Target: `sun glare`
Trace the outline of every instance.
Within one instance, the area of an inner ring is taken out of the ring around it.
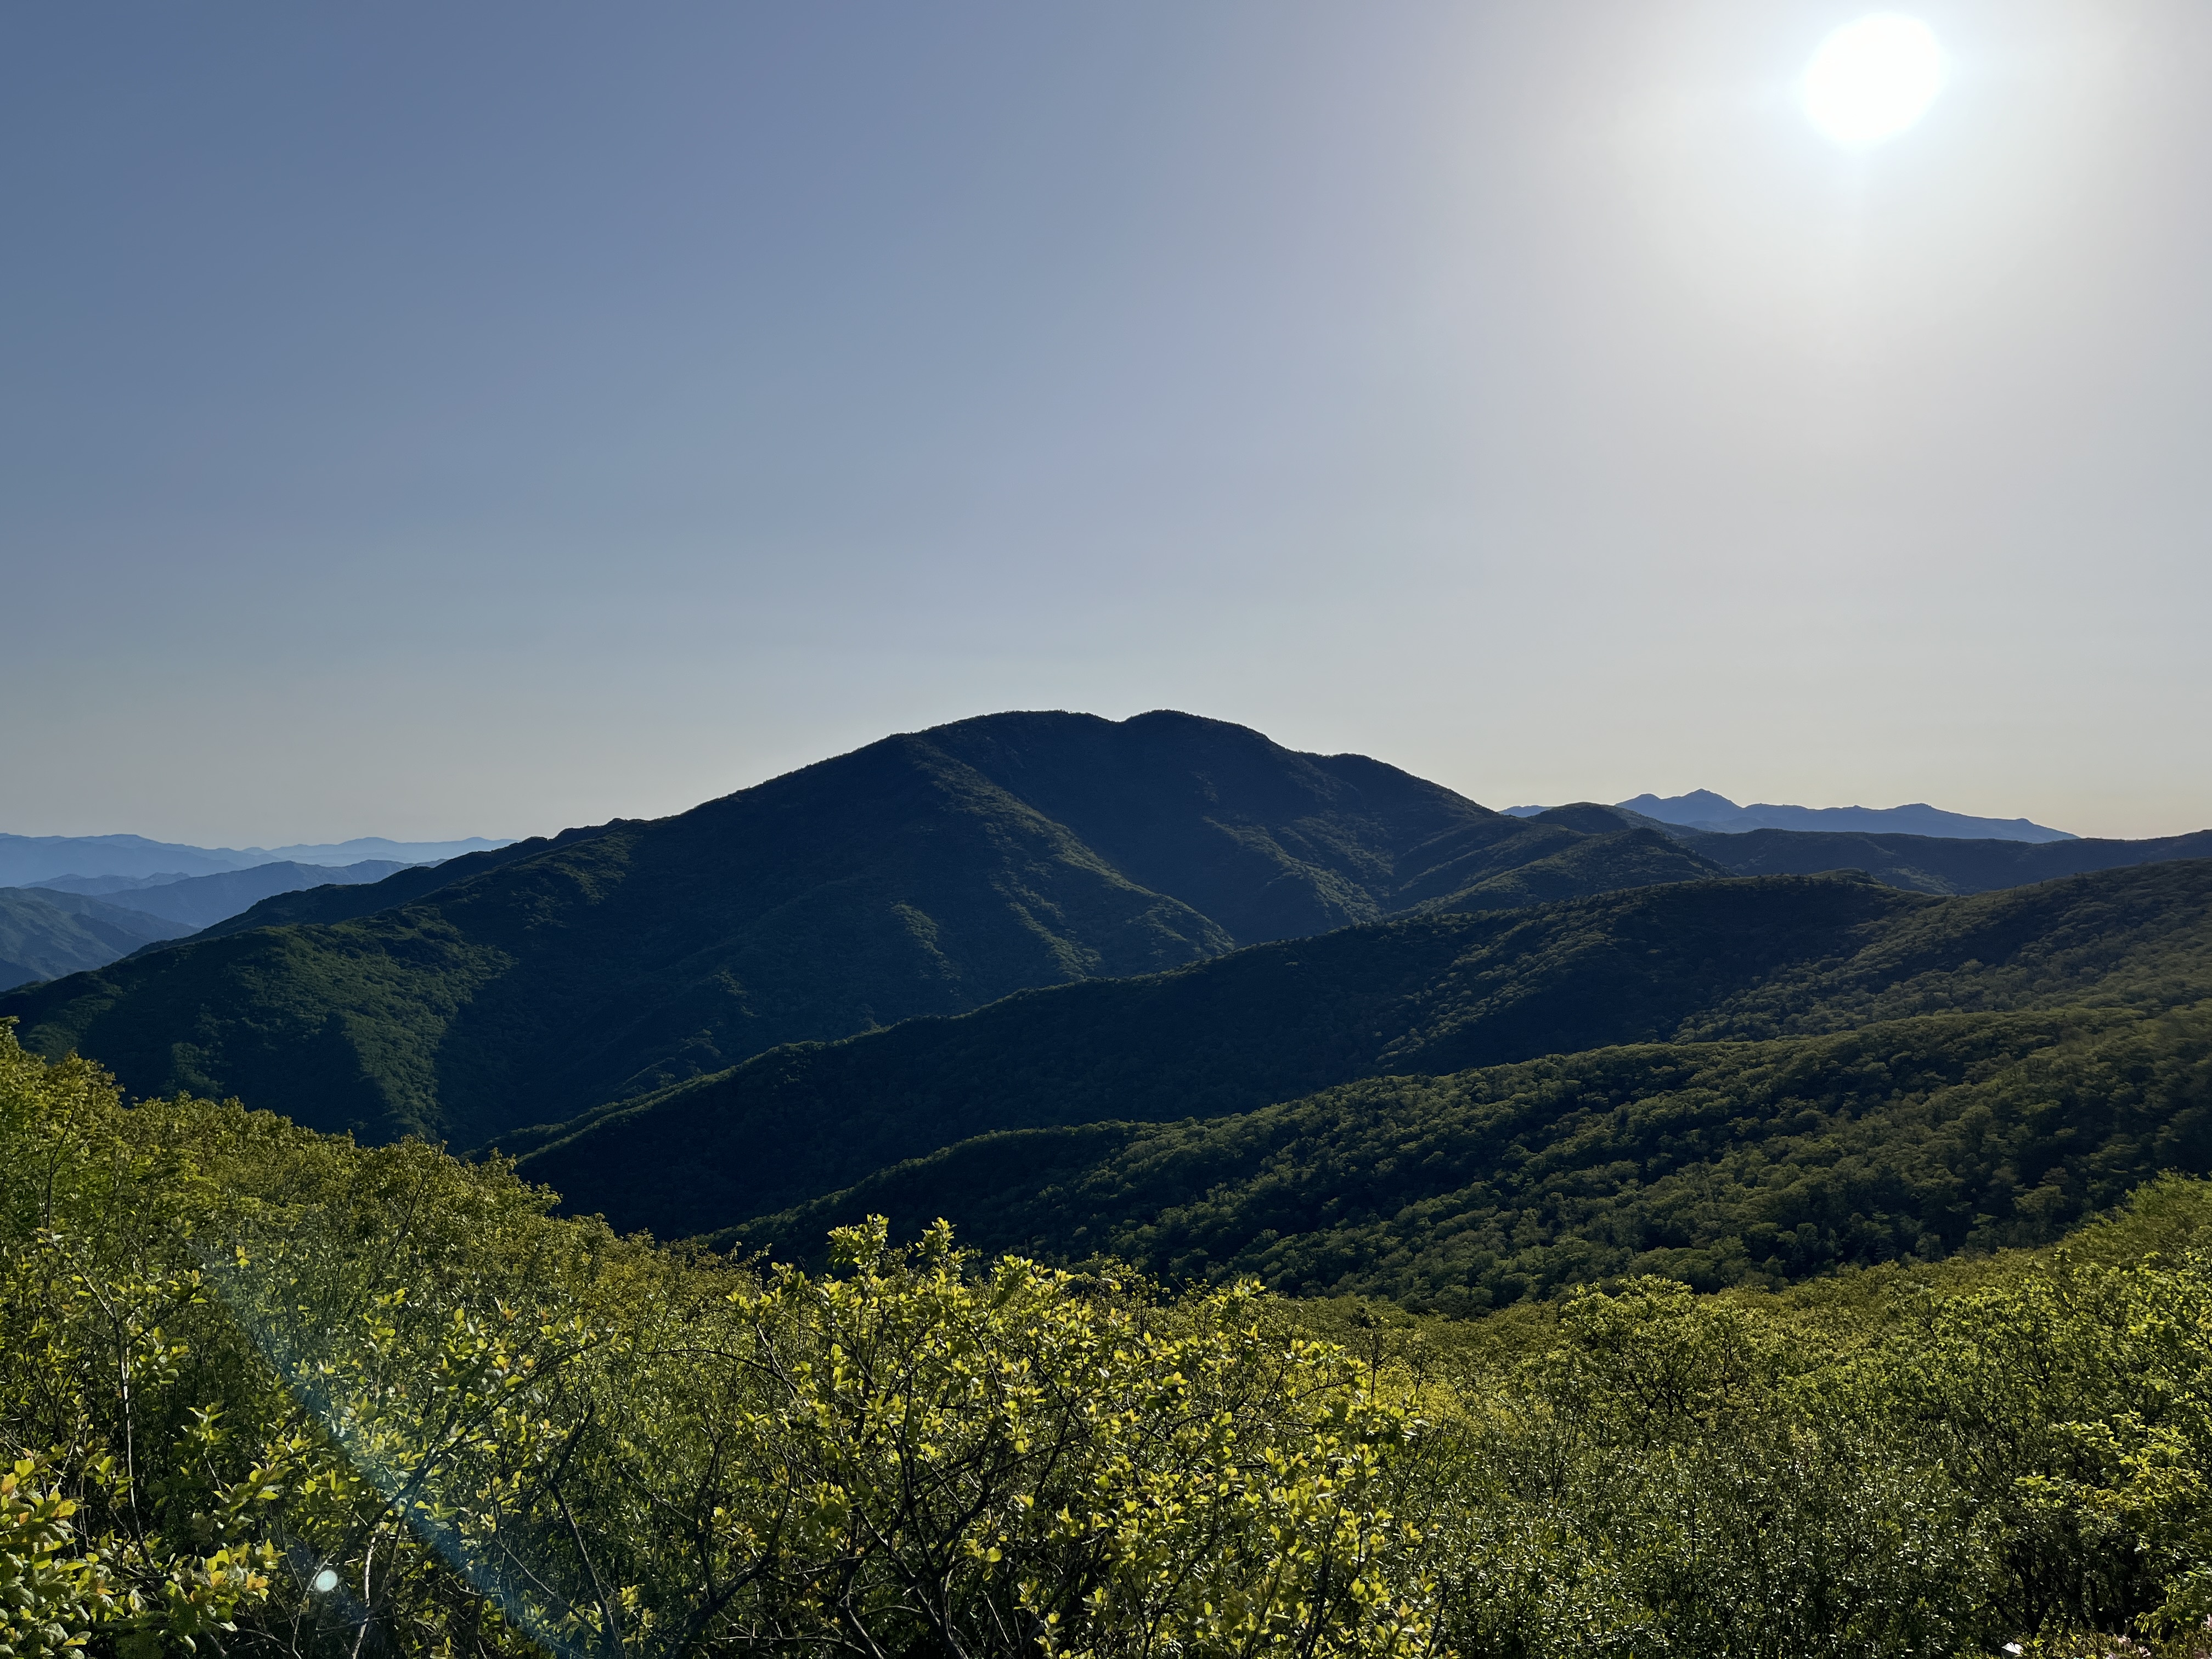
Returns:
[[[1813,125],[1832,140],[1846,145],[1870,145],[1899,134],[1921,118],[1942,88],[1945,65],[1942,49],[1932,31],[1917,19],[1891,14],[1870,15],[1838,29],[1824,41],[1806,70],[1801,90],[1805,112]]]

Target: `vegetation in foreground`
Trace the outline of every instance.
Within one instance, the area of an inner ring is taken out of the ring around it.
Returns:
[[[551,1194],[412,1142],[367,1150],[258,1113],[183,1097],[125,1109],[96,1067],[42,1061],[0,1038],[0,1653],[820,1654],[1779,1655],[1986,1653],[2008,1640],[2079,1654],[2087,1633],[2201,1652],[2212,1581],[2212,1191],[2167,1178],[2056,1252],[1842,1275],[1788,1292],[1710,1297],[1647,1277],[1471,1322],[1415,1318],[1370,1303],[1283,1303],[1237,1285],[1178,1296],[1123,1273],[967,1257],[942,1228],[902,1249],[877,1224],[848,1230],[818,1276],[675,1252],[547,1213]]]

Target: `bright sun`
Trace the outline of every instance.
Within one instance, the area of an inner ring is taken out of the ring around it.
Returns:
[[[1905,131],[1923,114],[1944,84],[1944,57],[1932,30],[1918,20],[1893,13],[1868,16],[1839,28],[1826,39],[1807,69],[1801,88],[1805,112],[1814,125],[1835,142],[1850,145],[1873,144]]]

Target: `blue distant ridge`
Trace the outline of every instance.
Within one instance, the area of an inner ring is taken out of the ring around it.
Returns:
[[[2035,823],[2026,818],[1997,819],[1954,813],[1921,802],[1881,809],[1856,806],[1820,808],[1762,803],[1744,806],[1711,791],[1701,789],[1665,799],[1648,793],[1615,804],[1620,808],[1668,824],[1707,833],[1737,834],[1766,829],[1801,831],[1887,833],[1943,838],[1999,840],[2039,844],[2081,839],[2071,833]],[[1539,805],[1504,808],[1509,816],[1530,818],[1549,810]]]
[[[282,863],[341,867],[374,860],[401,865],[438,863],[465,854],[508,846],[512,841],[472,837],[450,842],[402,842],[371,836],[332,844],[294,845],[276,848],[213,848],[157,842],[133,835],[78,836],[29,836],[0,833],[0,885],[35,885],[59,878],[126,878],[150,885]]]

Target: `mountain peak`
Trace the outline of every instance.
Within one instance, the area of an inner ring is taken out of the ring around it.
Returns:
[[[1673,798],[1661,798],[1648,793],[1615,805],[1673,823],[1700,823],[1740,813],[1746,809],[1723,795],[1701,788]]]
[[[1061,711],[1001,713],[897,735],[662,819],[616,824],[376,884],[281,900],[157,953],[0,1000],[33,1046],[97,1053],[135,1092],[236,1094],[318,1125],[380,1138],[408,1132],[476,1138],[641,1095],[783,1043],[838,1038],[920,1015],[955,1015],[1020,990],[1184,967],[1237,948],[1431,908],[1492,909],[1628,885],[1722,876],[1722,867],[1668,840],[1519,823],[1377,759],[1297,753],[1233,722],[1159,709],[1121,721]],[[324,966],[341,958],[392,976],[373,1007],[353,997],[362,974]]]

